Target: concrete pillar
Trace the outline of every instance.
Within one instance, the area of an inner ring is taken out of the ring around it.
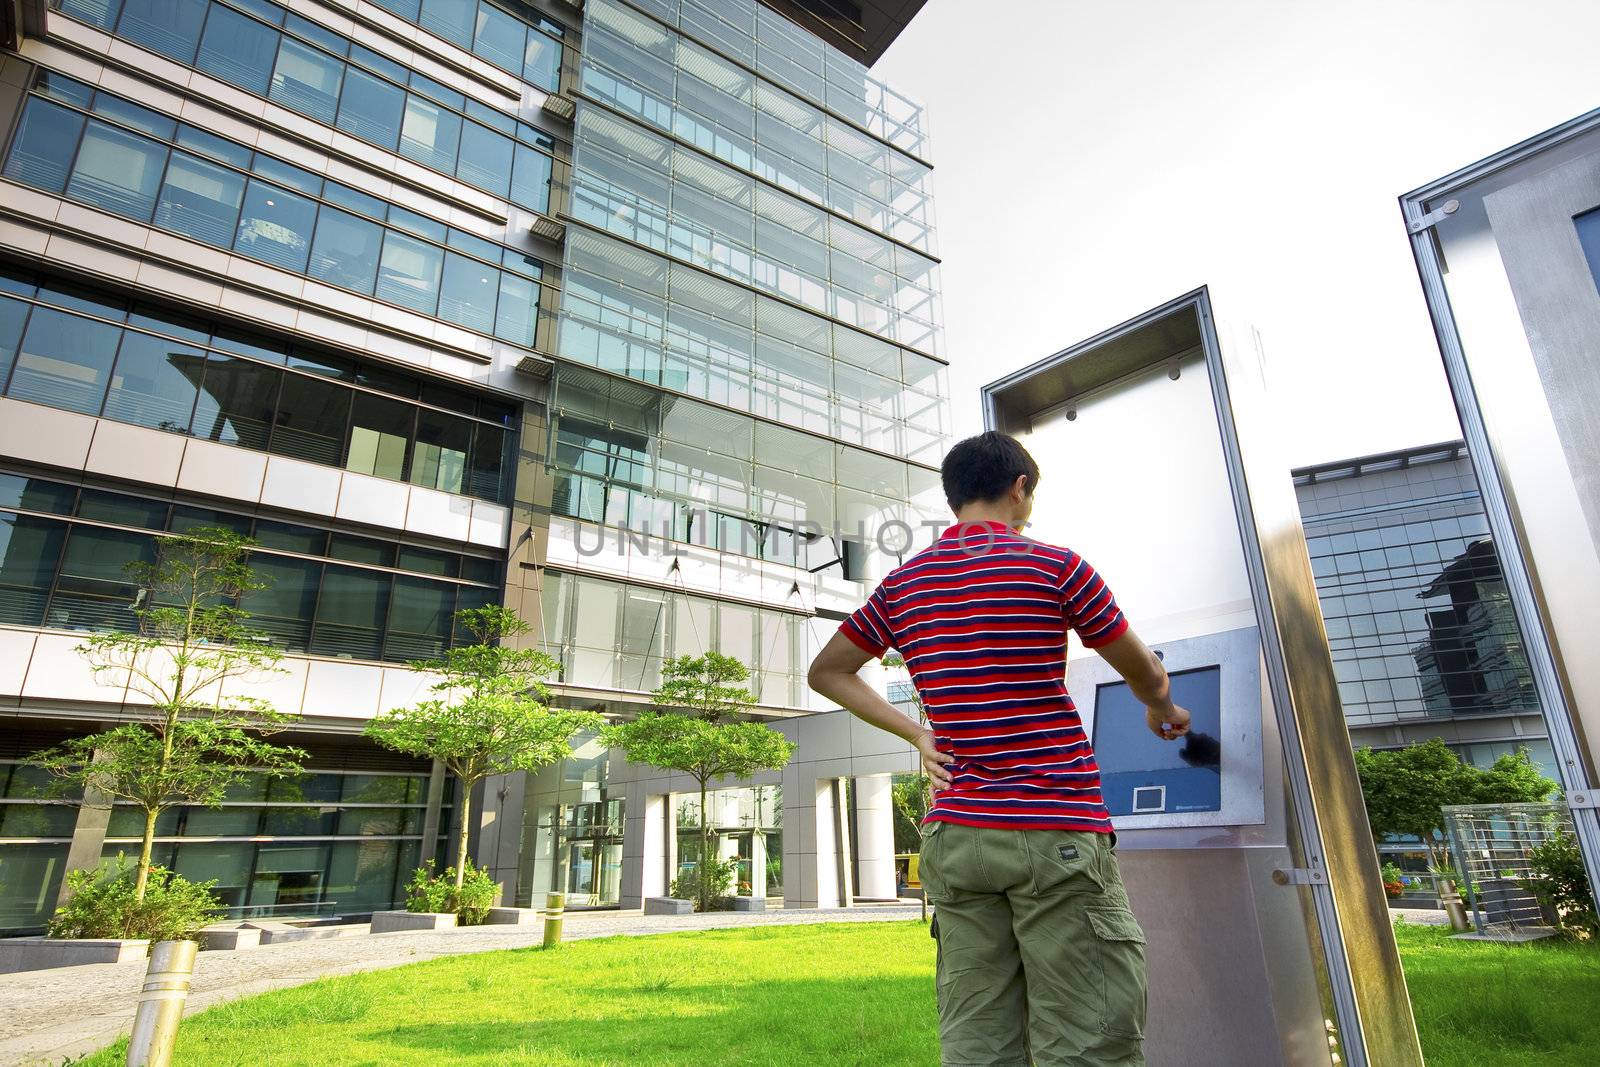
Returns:
[[[766,864],[767,856],[765,833],[758,827],[752,832],[751,855],[751,897],[756,898],[765,898],[767,894]]]
[[[850,779],[841,777],[832,780],[834,820],[835,824],[835,853],[834,860],[838,881],[837,887],[838,907],[853,907],[855,894],[850,825]]]
[[[663,865],[663,894],[670,892],[671,883],[678,877],[680,863],[679,854],[679,838],[678,809],[676,797],[671,793],[662,795],[663,809]]]
[[[101,860],[106,832],[112,811],[112,799],[96,789],[88,788],[78,808],[73,833],[57,898],[57,906],[65,903],[68,895],[66,876],[71,871],[96,868]],[[93,758],[98,761],[103,757],[97,750]]]
[[[895,899],[898,894],[894,855],[894,834],[892,778],[886,775],[855,777],[855,816],[856,892],[859,897],[867,899]]]
[[[629,790],[624,803],[624,827],[623,860],[619,904],[622,909],[640,908],[644,898],[666,896],[668,886],[668,833],[670,798],[664,794],[649,795],[641,791]]]
[[[528,775],[521,771],[486,778],[475,791],[470,847],[474,863],[487,871],[501,886],[500,901],[511,901],[515,896],[520,857],[522,816]]]

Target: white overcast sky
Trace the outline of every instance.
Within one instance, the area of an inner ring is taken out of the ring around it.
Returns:
[[[1286,463],[1300,465],[1452,438],[1459,434],[1397,204],[1398,195],[1600,104],[1600,1],[1582,0],[930,0],[874,72],[928,106],[952,406],[959,436],[980,430],[979,386],[1205,282],[1217,287],[1220,315],[1253,323],[1264,337],[1270,390],[1291,425]]]

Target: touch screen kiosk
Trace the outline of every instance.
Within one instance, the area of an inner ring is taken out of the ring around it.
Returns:
[[[1180,741],[1164,741],[1148,730],[1144,708],[1117,674],[1096,655],[1076,659],[1069,680],[1101,771],[1102,792],[1119,833],[1161,827],[1238,826],[1264,823],[1261,716],[1260,638],[1255,628],[1245,628],[1200,638],[1176,640],[1155,646],[1170,675],[1174,700],[1191,713],[1191,735]]]
[[[987,424],[1021,438],[1042,468],[1028,534],[1078,552],[1102,574],[1136,631],[1164,660],[1176,697],[1194,716],[1190,738],[1166,742],[1149,733],[1144,709],[1099,655],[1070,641],[1066,682],[1096,752],[1129,898],[1148,939],[1150,1009],[1144,1035],[1149,1063],[1225,1067],[1278,1065],[1420,1067],[1421,1058],[1360,793],[1288,467],[1272,448],[1270,416],[1258,388],[1261,363],[1255,335],[1218,327],[1209,291],[1199,289],[984,388]]]

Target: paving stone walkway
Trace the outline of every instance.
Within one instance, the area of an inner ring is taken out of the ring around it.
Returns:
[[[237,997],[298,985],[322,977],[392,967],[441,956],[525,947],[542,941],[542,926],[363,935],[200,954],[187,1007],[188,1014]],[[142,960],[120,964],[101,964],[0,975],[0,1066],[27,1067],[55,1065],[105,1046],[129,1030],[146,963]],[[847,909],[801,909],[681,916],[644,916],[637,912],[569,912],[565,923],[564,940],[747,926],[916,919],[920,912],[918,905],[873,905]]]

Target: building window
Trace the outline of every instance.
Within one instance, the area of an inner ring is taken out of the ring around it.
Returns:
[[[37,286],[27,273],[11,273],[3,287],[19,296],[0,295],[0,391],[12,398],[220,442],[499,502],[506,500],[510,450],[514,441],[515,409],[509,404],[441,386],[425,386],[415,378],[297,347],[291,351],[268,340],[140,305],[131,313],[110,298],[77,296],[49,285]]]
[[[267,98],[368,141],[504,197],[513,145],[519,142],[546,153],[553,151],[553,140],[530,125],[481,105],[472,106],[459,94],[264,0],[238,1],[236,6],[216,0],[53,0],[58,10],[255,94]],[[523,68],[551,92],[559,65],[559,26],[541,19],[536,29],[506,15],[507,23],[485,22],[480,49],[475,49],[471,27],[462,46],[492,57],[529,56]],[[484,176],[449,144],[449,136],[412,138],[402,136],[414,103],[420,115],[430,106],[418,94],[446,97],[437,101],[457,112],[435,124],[442,135],[449,126],[462,124],[478,138],[504,142],[505,168],[490,175],[490,185],[474,180]],[[541,213],[548,213],[549,181],[541,185],[520,187],[518,204]],[[474,25],[472,0],[443,0],[445,7]],[[546,48],[534,49],[534,37],[549,43],[556,56],[552,67]]]
[[[246,595],[241,606],[253,615],[249,623],[284,651],[399,662],[431,657],[474,638],[452,630],[453,612],[496,601],[501,587],[501,560],[330,532],[324,529],[171,503],[0,472],[0,624],[86,631],[135,629],[143,592],[128,578],[127,564],[154,560],[159,535],[206,525],[223,525],[258,540],[249,564],[269,584]]]
[[[159,135],[227,157],[227,167],[150,137],[92,117],[68,172],[65,195],[111,212],[170,229],[294,273],[303,274],[477,331],[531,347],[543,265],[531,257],[426,219],[274,159],[167,120]],[[5,174],[55,190],[53,166],[39,163],[32,153],[55,150],[28,146],[44,134],[26,125],[6,165]],[[34,95],[24,112],[69,129],[81,125],[82,116]],[[97,113],[136,123],[125,101],[96,91],[92,105]],[[41,91],[83,97],[88,87],[73,88],[57,75],[40,80]],[[443,304],[439,294],[446,242],[473,254],[448,253],[452,267]],[[323,201],[332,201],[367,211],[392,225],[385,227]],[[240,165],[262,176],[252,177],[228,168]],[[398,231],[394,225],[427,235],[427,240]]]

